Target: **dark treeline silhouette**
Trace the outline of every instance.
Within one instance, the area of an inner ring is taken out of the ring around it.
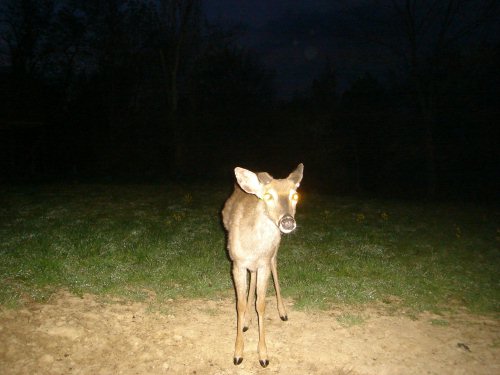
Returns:
[[[339,93],[335,68],[330,61],[325,61],[324,71],[311,83],[310,90],[285,101],[276,98],[272,72],[260,62],[258,54],[239,45],[241,30],[207,23],[200,0],[119,1],[115,0],[3,0],[1,13],[0,110],[0,181],[7,182],[66,180],[73,181],[156,181],[177,179],[214,180],[230,176],[233,166],[240,165],[253,169],[265,169],[281,174],[300,162],[306,164],[309,186],[334,192],[441,196],[449,194],[477,199],[494,197],[500,185],[498,139],[500,45],[496,39],[475,37],[485,21],[479,18],[466,30],[452,27],[459,12],[447,15],[447,7],[440,8],[451,27],[424,32],[428,40],[440,39],[421,48],[413,42],[423,40],[410,23],[418,24],[423,14],[393,2],[376,17],[400,17],[407,43],[397,40],[383,39],[408,49],[393,48],[404,63],[389,65],[381,80],[377,74],[363,73],[344,92]],[[374,39],[388,31],[372,28],[370,34]]]

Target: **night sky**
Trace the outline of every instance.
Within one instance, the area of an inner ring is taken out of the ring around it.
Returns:
[[[407,42],[401,34],[402,27],[398,19],[390,18],[388,10],[390,6],[389,2],[383,2],[360,0],[339,1],[325,0],[307,0],[273,1],[259,0],[251,1],[207,0],[204,4],[207,20],[225,25],[240,25],[244,31],[240,41],[243,46],[257,51],[266,65],[275,71],[276,75],[275,81],[278,95],[284,98],[289,98],[296,92],[303,92],[328,64],[334,68],[337,76],[338,91],[342,92],[355,80],[364,74],[369,73],[383,79],[401,69],[404,64],[391,50],[390,45],[402,45]],[[493,22],[476,35],[480,39],[495,43],[500,32],[500,14],[491,14],[497,23]],[[375,29],[381,38],[377,41],[371,34]],[[463,20],[464,25],[471,20]],[[469,42],[465,38],[461,43]],[[460,27],[460,21],[455,27]],[[426,44],[422,38],[421,43]]]
[[[317,77],[328,63],[336,69],[339,91],[345,90],[352,81],[364,73],[368,72],[382,75],[388,67],[383,57],[387,55],[386,52],[359,37],[357,25],[359,20],[355,19],[354,5],[360,1],[297,0],[287,1],[269,1],[263,0],[249,1],[207,0],[205,6],[208,20],[227,25],[242,25],[244,32],[241,41],[242,45],[258,52],[266,65],[275,71],[278,94],[287,99],[296,91],[301,92],[307,89],[313,79]]]

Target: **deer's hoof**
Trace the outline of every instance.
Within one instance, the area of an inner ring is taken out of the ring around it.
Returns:
[[[248,326],[244,326],[243,328],[243,332],[244,332],[248,331],[249,327]]]
[[[287,321],[288,319],[287,315],[283,316],[280,316],[281,320],[283,321]]]
[[[243,359],[242,357],[234,357],[233,361],[234,363],[234,365],[238,365],[242,363]]]
[[[269,360],[267,359],[263,360],[259,360],[260,364],[263,368],[267,367],[269,364]]]

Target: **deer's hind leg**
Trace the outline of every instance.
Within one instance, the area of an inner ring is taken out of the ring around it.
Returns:
[[[235,286],[237,301],[237,332],[235,346],[234,356],[233,360],[235,365],[239,365],[243,359],[244,342],[243,333],[245,314],[247,302],[247,269],[233,265],[233,275]]]
[[[270,274],[269,266],[258,268],[257,275],[257,299],[256,308],[258,316],[259,330],[259,340],[258,347],[259,357],[259,361],[262,367],[266,367],[269,363],[267,352],[267,348],[265,338],[264,318],[265,310],[265,299],[268,282]]]
[[[248,296],[244,322],[243,331],[246,332],[251,324],[252,317],[254,313],[255,309],[255,300],[256,286],[256,282],[257,276],[255,271],[250,271],[250,285],[248,291]]]
[[[273,277],[276,292],[277,304],[279,315],[281,319],[281,320],[286,321],[288,320],[287,312],[286,311],[281,294],[281,292],[278,277],[277,269],[277,265],[276,254],[271,260],[271,269]]]

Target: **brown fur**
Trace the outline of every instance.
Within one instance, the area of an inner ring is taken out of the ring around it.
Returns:
[[[260,364],[265,368],[268,363],[264,326],[265,296],[269,277],[272,272],[276,291],[279,314],[282,320],[287,320],[287,314],[281,296],[277,272],[277,254],[282,232],[287,233],[295,229],[296,190],[302,178],[304,165],[300,164],[286,179],[274,179],[269,174],[264,172],[256,174],[242,168],[235,168],[235,174],[238,182],[233,193],[227,201],[222,212],[224,226],[228,232],[228,252],[233,264],[232,270],[237,299],[237,334],[235,346],[234,361],[235,365],[241,363],[243,356],[243,332],[249,327],[251,311],[256,293],[257,299],[256,308],[258,316],[259,328],[259,342],[258,347]],[[247,289],[247,275],[250,271],[250,287]]]

